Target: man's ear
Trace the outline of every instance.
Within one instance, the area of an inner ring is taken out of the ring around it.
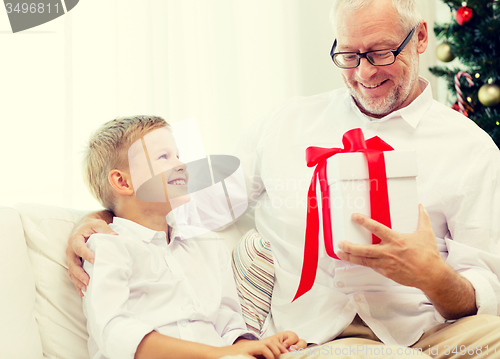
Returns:
[[[134,192],[130,175],[126,173],[116,169],[110,171],[108,176],[108,180],[110,184],[113,188],[116,191],[120,194],[125,195],[132,195]]]
[[[429,38],[428,37],[427,22],[424,20],[422,20],[417,29],[417,35],[418,39],[417,52],[420,54],[424,53],[428,45]]]

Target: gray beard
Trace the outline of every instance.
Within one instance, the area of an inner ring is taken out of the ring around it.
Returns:
[[[416,54],[414,54],[411,59],[411,66],[408,72],[403,74],[403,78],[410,77],[407,83],[401,82],[383,99],[378,99],[373,101],[369,100],[366,100],[349,85],[348,81],[344,80],[349,91],[357,106],[366,114],[373,117],[383,117],[391,113],[407,100],[416,82],[418,82],[418,58]]]

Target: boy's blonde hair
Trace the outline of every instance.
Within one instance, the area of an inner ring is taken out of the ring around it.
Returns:
[[[128,149],[134,142],[151,131],[164,127],[171,128],[163,118],[156,116],[134,116],[132,117],[123,117],[117,118],[102,125],[90,138],[84,154],[83,163],[83,173],[84,181],[92,194],[101,204],[105,208],[113,211],[115,206],[115,199],[112,188],[108,180],[108,175],[113,169],[128,170]]]

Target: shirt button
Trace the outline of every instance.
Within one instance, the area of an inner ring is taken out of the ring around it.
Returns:
[[[338,288],[344,288],[345,284],[344,282],[340,281],[339,281],[335,283],[335,286]]]
[[[188,325],[188,320],[182,320],[179,322],[180,326],[185,327]]]
[[[362,299],[361,295],[357,294],[354,296],[355,301],[357,302],[361,302],[362,300]]]

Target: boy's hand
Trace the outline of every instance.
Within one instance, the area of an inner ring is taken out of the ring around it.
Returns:
[[[252,341],[244,339],[239,340],[234,344],[232,346],[217,348],[221,352],[217,351],[216,357],[220,357],[230,355],[241,355],[247,358],[254,358],[276,359],[282,354],[287,353],[290,346],[295,345],[296,349],[305,348],[308,344],[303,340],[298,338],[298,337],[294,332],[288,331],[284,331],[258,341]]]
[[[101,233],[116,234],[108,225],[105,220],[95,218],[96,214],[92,214],[82,218],[82,219],[75,227],[72,232],[68,241],[68,246],[66,251],[68,264],[69,275],[73,282],[81,297],[83,297],[83,291],[85,291],[90,279],[88,275],[82,268],[83,264],[82,260],[86,260],[93,264],[94,262],[94,253],[88,249],[85,243],[92,234],[97,233]]]
[[[285,331],[278,333],[271,337],[276,337],[279,342],[283,344],[283,345],[287,350],[293,345],[294,345],[296,349],[302,348],[306,348],[307,344],[305,340],[299,338],[297,334],[291,331]]]
[[[241,355],[246,358],[250,358],[257,359],[257,358],[274,359],[278,358],[280,354],[289,352],[280,341],[274,336],[272,336],[261,340],[251,340],[241,339],[231,346],[221,347],[215,349],[213,358],[221,358],[226,356]]]

